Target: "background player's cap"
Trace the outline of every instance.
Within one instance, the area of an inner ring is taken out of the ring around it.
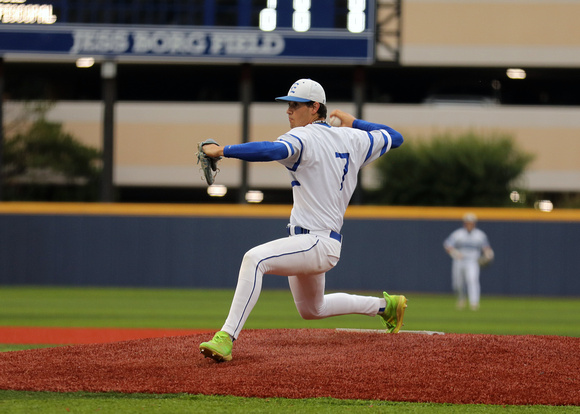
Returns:
[[[287,94],[289,95],[275,98],[278,101],[310,102],[311,101],[318,102],[322,104],[326,104],[326,96],[324,90],[320,84],[310,79],[300,79],[293,84]]]
[[[477,222],[477,217],[475,214],[471,213],[466,213],[463,217],[463,221],[466,222],[473,223]]]

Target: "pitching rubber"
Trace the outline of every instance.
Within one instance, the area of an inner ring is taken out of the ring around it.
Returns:
[[[362,329],[340,328],[336,328],[336,331],[343,332],[354,332],[361,333],[359,332],[370,333],[377,333],[381,334],[388,333],[383,329]],[[401,330],[397,333],[417,334],[430,335],[443,335],[446,333],[437,331],[417,330]]]

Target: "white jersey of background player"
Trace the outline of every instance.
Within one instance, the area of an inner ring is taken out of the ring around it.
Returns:
[[[343,293],[325,294],[325,273],[336,265],[340,257],[342,237],[340,233],[346,209],[357,184],[358,170],[403,143],[402,135],[388,126],[355,119],[352,115],[336,110],[330,114],[340,119],[342,127],[333,127],[325,122],[327,113],[325,92],[320,84],[309,79],[300,79],[292,85],[287,95],[275,99],[288,102],[287,115],[292,129],[272,142],[252,142],[222,147],[214,144],[203,145],[203,151],[210,157],[236,158],[248,161],[277,161],[288,169],[294,202],[287,230],[290,235],[253,248],[245,254],[240,268],[236,290],[228,316],[222,328],[211,341],[200,344],[201,353],[217,361],[231,360],[232,342],[237,338],[259,297],[264,273],[287,276],[297,310],[304,319],[317,319],[346,314],[358,314],[372,316],[379,314],[388,332],[397,333],[401,327],[407,300],[404,296],[383,293],[383,297],[369,297]]]
[[[452,232],[444,242],[444,247],[448,254],[453,258],[452,269],[452,287],[457,295],[457,308],[462,309],[465,305],[465,299],[466,293],[472,310],[478,310],[480,301],[480,269],[479,260],[482,254],[491,260],[494,254],[491,248],[487,237],[485,233],[476,227],[477,217],[471,213],[466,213],[463,218],[463,227]]]

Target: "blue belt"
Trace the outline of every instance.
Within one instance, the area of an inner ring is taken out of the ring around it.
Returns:
[[[293,228],[294,234],[307,234],[311,233],[311,231],[307,229],[305,229],[299,226],[294,226]],[[329,233],[329,237],[341,242],[342,237],[341,234],[331,230]],[[292,235],[290,226],[288,226],[287,228],[288,234]],[[320,232],[315,232],[318,233]]]

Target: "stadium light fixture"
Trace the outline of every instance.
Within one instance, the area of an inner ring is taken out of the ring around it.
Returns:
[[[526,74],[525,70],[517,68],[508,68],[506,72],[507,76],[511,79],[517,79],[521,80],[526,78]]]
[[[262,192],[260,191],[251,190],[246,193],[245,198],[248,203],[261,203],[263,200],[264,196]]]
[[[90,57],[83,57],[76,60],[76,66],[79,68],[89,68],[93,66],[95,62],[94,58]]]
[[[207,193],[212,197],[221,197],[225,196],[227,192],[227,188],[225,185],[217,184],[212,184],[214,185],[210,185],[207,189]]]
[[[534,207],[539,210],[543,212],[551,212],[553,209],[553,203],[549,200],[539,200],[534,203]]]

